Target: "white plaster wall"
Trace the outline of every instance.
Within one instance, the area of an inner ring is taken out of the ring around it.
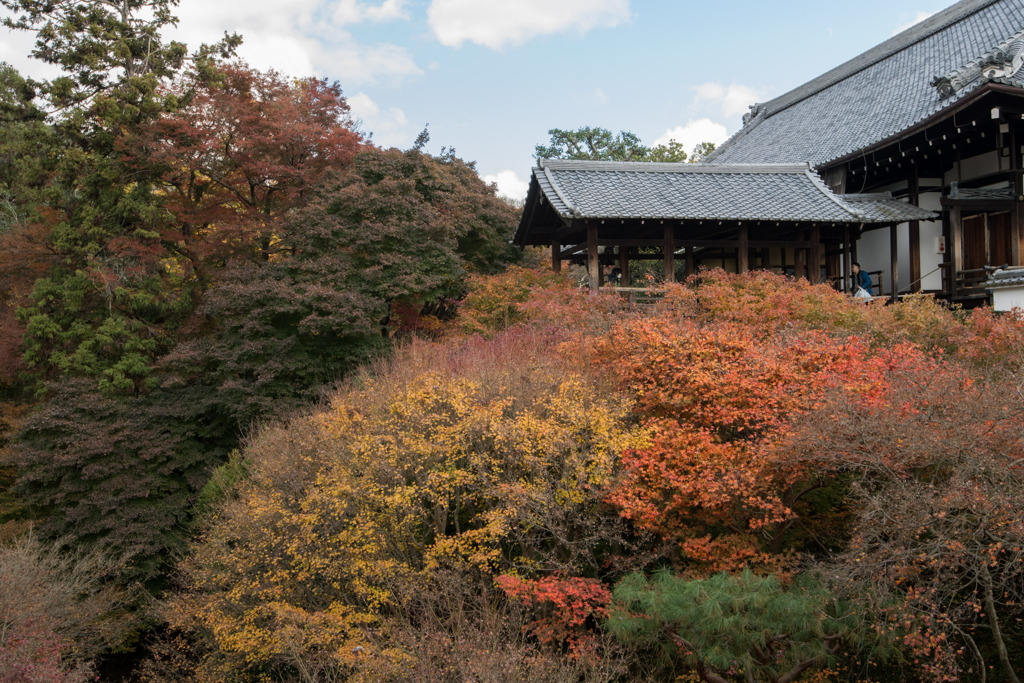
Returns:
[[[857,244],[858,260],[866,271],[883,270],[881,294],[891,295],[890,280],[891,276],[890,239],[888,227],[865,231]],[[934,221],[920,221],[921,249],[920,247],[921,286],[923,290],[939,290],[942,286],[942,270],[935,270],[945,257],[937,253],[936,242],[942,234],[941,218]],[[904,223],[897,226],[898,286],[899,292],[907,292],[911,283],[910,266],[909,224]],[[937,212],[941,211],[941,193],[937,192],[921,193],[918,204],[923,208]]]
[[[920,223],[920,232],[921,246],[920,250],[921,262],[921,273],[923,277],[921,284],[922,290],[940,290],[942,286],[942,271],[930,272],[939,267],[945,257],[944,255],[937,253],[937,239],[942,236],[942,219]],[[918,205],[922,208],[941,213],[941,192],[920,194]]]
[[[863,270],[868,271],[883,270],[882,279],[882,292],[874,291],[875,295],[888,294],[890,262],[890,241],[888,228],[880,228],[864,232],[857,243],[857,258]],[[847,289],[851,285],[847,284]]]
[[[1000,171],[1000,160],[997,152],[993,151],[973,157],[962,159],[960,163],[960,181],[968,180]],[[947,186],[952,182],[958,180],[955,164],[944,176],[944,182]]]
[[[992,289],[993,301],[993,308],[997,311],[1009,311],[1016,307],[1024,310],[1024,286],[1020,287],[1002,287]]]

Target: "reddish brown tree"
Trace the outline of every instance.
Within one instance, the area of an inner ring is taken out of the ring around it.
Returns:
[[[175,218],[166,228],[163,241],[203,278],[203,258],[209,256],[257,252],[267,259],[277,238],[270,217],[296,206],[328,169],[346,168],[363,143],[349,115],[349,107],[338,84],[313,77],[291,81],[274,71],[260,72],[238,61],[191,74],[188,80],[174,85],[181,102],[179,110],[161,116],[126,143],[125,153],[137,167],[156,168],[158,192],[165,193],[165,205]]]

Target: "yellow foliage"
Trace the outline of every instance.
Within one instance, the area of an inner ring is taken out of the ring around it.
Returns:
[[[354,675],[363,657],[388,658],[400,669],[403,654],[382,649],[389,618],[438,571],[463,571],[476,574],[594,571],[596,547],[622,524],[601,502],[622,450],[644,447],[648,436],[626,422],[630,408],[619,396],[599,391],[588,377],[556,366],[533,346],[533,364],[473,364],[471,357],[445,369],[441,352],[423,364],[424,344],[406,354],[407,366],[365,377],[361,387],[338,395],[326,410],[264,432],[246,453],[253,463],[251,478],[219,512],[183,567],[187,588],[167,605],[167,618],[176,629],[202,637],[210,651],[204,665],[217,675],[252,681],[264,673],[313,667],[344,677]],[[471,342],[468,354],[481,350]]]

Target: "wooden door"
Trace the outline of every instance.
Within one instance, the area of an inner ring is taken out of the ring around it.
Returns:
[[[1012,264],[1011,228],[1012,223],[1010,211],[1000,213],[988,214],[988,239],[989,251],[987,265],[998,266]]]
[[[972,270],[981,268],[988,263],[987,254],[987,241],[988,236],[987,225],[987,214],[976,214],[962,218],[963,252],[963,270]]]

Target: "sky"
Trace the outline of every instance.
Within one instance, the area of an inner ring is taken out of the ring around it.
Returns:
[[[950,4],[952,0],[859,0],[855,5],[814,0],[280,0],[181,0],[176,12],[180,24],[170,35],[194,48],[220,38],[226,31],[241,33],[245,41],[238,54],[252,66],[298,77],[312,75],[339,82],[363,131],[380,146],[408,148],[425,125],[430,127],[429,152],[452,147],[460,158],[476,162],[479,173],[510,199],[524,198],[536,144],[548,142],[548,129],[593,126],[636,133],[649,146],[677,138],[688,150],[701,141],[720,143],[737,130],[749,105],[775,97],[846,61]],[[32,38],[0,29],[0,59],[32,75],[45,76],[47,71],[27,58]]]

